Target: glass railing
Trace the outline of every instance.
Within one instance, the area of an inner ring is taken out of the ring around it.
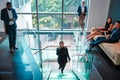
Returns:
[[[88,43],[85,36],[86,36],[86,32],[76,31],[51,31],[41,32],[34,31],[25,33],[25,37],[33,55],[35,60],[43,74],[43,78],[45,78],[49,76],[51,71],[58,71],[58,65],[57,60],[56,49],[59,45],[59,41],[64,41],[66,47],[67,45],[68,49],[71,58],[71,62],[66,65],[67,68],[64,70],[69,71],[73,70],[76,73],[74,74],[79,73],[76,75],[83,79],[84,77],[84,80],[89,80],[90,75],[91,71],[92,64],[93,54],[89,52],[90,53],[86,52],[87,46],[88,48]]]

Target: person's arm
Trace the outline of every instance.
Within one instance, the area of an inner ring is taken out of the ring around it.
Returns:
[[[96,29],[100,30],[104,29],[104,26],[101,26]]]
[[[118,41],[120,38],[120,28],[119,30],[115,32],[112,36],[110,36],[109,40],[114,41]]]
[[[9,21],[6,19],[6,16],[5,9],[2,9],[1,12],[1,20],[5,21]]]
[[[59,55],[59,48],[57,48],[56,51],[56,55]]]
[[[16,21],[18,17],[16,12],[15,9],[13,9],[14,21]]]
[[[85,15],[87,12],[87,6],[85,6]]]
[[[78,16],[80,16],[81,12],[81,6],[79,6],[77,12],[78,12]]]
[[[110,36],[111,35],[106,35],[105,34],[106,40],[109,40]]]
[[[69,55],[67,47],[66,47],[67,59],[68,57],[69,61],[71,60]]]
[[[113,28],[113,24],[110,24],[110,28],[109,26],[108,31],[111,31]]]
[[[77,10],[78,14],[80,10],[79,8],[81,7],[79,6]]]

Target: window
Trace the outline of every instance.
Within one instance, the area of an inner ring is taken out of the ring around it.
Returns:
[[[41,30],[56,30],[60,29],[58,30],[73,29],[71,30],[77,29],[79,28],[77,12],[77,9],[81,2],[81,0],[37,0],[37,3],[36,0],[12,0],[13,4],[17,11],[20,18],[18,19],[22,20],[22,19],[26,18],[26,22],[30,24],[27,25],[32,25],[33,30],[35,28],[39,28]],[[24,28],[29,29],[29,27],[25,26],[24,27]],[[30,15],[32,15],[28,17],[23,15]],[[21,26],[17,28],[22,28]],[[88,0],[85,1],[88,2]],[[22,14],[23,16],[21,17]],[[86,5],[88,5],[87,3]],[[18,22],[20,22],[19,20]],[[31,21],[33,22],[30,22]]]

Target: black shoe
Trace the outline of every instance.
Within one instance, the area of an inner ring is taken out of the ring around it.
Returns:
[[[14,51],[12,47],[10,50],[10,53],[14,53]]]
[[[89,44],[91,49],[95,46],[93,43],[91,43]]]

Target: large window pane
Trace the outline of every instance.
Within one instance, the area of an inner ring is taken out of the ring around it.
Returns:
[[[83,0],[64,0],[64,2],[63,6],[64,4],[63,9],[64,9],[63,12],[63,29],[73,29],[71,30],[76,29],[74,30],[79,29],[80,29],[78,21],[77,8],[78,10],[79,5],[81,5],[81,1]],[[86,1],[86,6],[88,6],[88,0],[84,0]],[[85,18],[85,22],[86,24],[86,20]],[[86,16],[86,18],[87,18],[87,17]]]
[[[42,14],[39,14],[39,28],[43,30],[50,29],[60,29],[61,25],[62,18],[61,20],[62,16],[61,17],[62,8],[62,0],[38,0],[38,12]]]
[[[81,0],[64,0],[64,12],[77,12],[77,9],[80,4]]]
[[[17,13],[23,13],[28,14],[32,14],[32,22],[31,20],[27,23],[32,23],[32,27],[34,28],[38,28],[38,26],[40,30],[52,29],[56,30],[57,29],[73,29],[71,30],[75,29],[79,29],[78,19],[77,10],[78,6],[81,5],[81,0],[12,0],[13,6],[16,9]],[[88,0],[86,0],[86,4],[88,7]],[[38,12],[37,14],[36,10],[37,12],[36,7],[38,8]],[[25,17],[28,18],[28,17],[29,16]],[[63,15],[62,13],[63,10]],[[23,14],[19,14],[21,15]],[[38,17],[37,15],[38,13]],[[63,1],[65,2],[62,2]]]
[[[60,29],[61,25],[61,15],[53,14],[55,15],[49,14],[40,14],[39,17],[39,25],[40,29],[44,30],[43,29],[45,30],[54,29]],[[35,25],[34,23],[33,25]]]
[[[79,27],[78,20],[78,16],[73,14],[69,15],[64,15],[63,20],[63,29],[78,29]]]
[[[41,12],[61,12],[62,10],[62,0],[38,0],[38,11]]]

